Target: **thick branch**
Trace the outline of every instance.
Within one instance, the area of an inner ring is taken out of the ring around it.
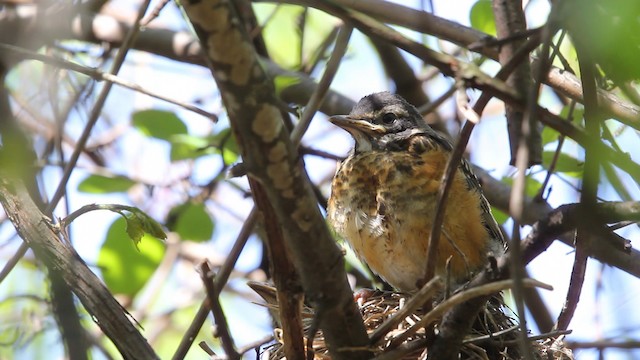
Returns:
[[[515,166],[517,150],[521,137],[525,136],[529,157],[529,165],[539,164],[542,160],[542,151],[541,128],[537,119],[533,116],[528,117],[529,122],[524,133],[523,128],[524,112],[507,103],[505,107],[507,120],[511,154],[511,164]],[[492,4],[495,17],[497,34],[499,38],[506,38],[515,34],[523,33],[527,30],[522,1],[516,0],[493,0]],[[510,75],[506,82],[520,93],[523,98],[527,99],[531,86],[531,70],[529,61],[526,57]],[[519,48],[526,42],[522,39],[511,41],[500,47],[499,61],[503,66],[513,58]]]
[[[271,83],[260,65],[256,54],[233,11],[226,1],[183,2],[187,14],[203,44],[210,68],[221,92],[231,123],[232,128],[241,146],[243,159],[250,176],[260,182],[277,216],[287,247],[291,251],[294,263],[300,274],[303,286],[310,301],[314,303],[327,344],[334,359],[356,359],[369,357],[369,352],[363,350],[368,340],[360,315],[352,299],[351,291],[344,272],[344,259],[333,239],[320,213],[309,181],[283,123]]]
[[[125,359],[154,359],[158,358],[145,339],[133,325],[121,306],[113,297],[97,277],[80,258],[74,250],[61,243],[48,222],[49,221],[40,211],[29,195],[24,185],[21,181],[10,178],[8,173],[2,173],[0,177],[0,200],[6,213],[21,237],[34,251],[37,257],[45,263],[48,268],[66,269],[60,273],[63,279],[76,295],[104,333],[111,339]]]

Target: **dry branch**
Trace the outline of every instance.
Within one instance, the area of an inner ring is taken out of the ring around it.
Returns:
[[[154,359],[158,358],[146,340],[134,326],[124,310],[93,272],[86,265],[75,251],[60,241],[50,222],[38,208],[29,195],[23,183],[4,171],[0,175],[0,201],[7,215],[21,237],[33,250],[38,258],[46,264],[48,268],[59,269],[62,277],[65,282],[72,290],[100,328],[112,341],[125,359]]]
[[[344,259],[321,216],[309,181],[283,123],[271,83],[260,65],[256,54],[229,3],[222,1],[183,2],[186,12],[204,46],[207,61],[220,90],[235,134],[242,149],[243,160],[250,177],[261,184],[276,215],[288,249],[299,273],[308,299],[315,305],[320,326],[324,331],[331,353],[335,359],[348,358],[352,359],[367,358],[369,353],[362,350],[344,350],[355,346],[363,349],[368,340],[360,316],[352,299],[351,291],[344,272]]]

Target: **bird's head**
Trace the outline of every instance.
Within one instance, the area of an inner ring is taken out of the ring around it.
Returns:
[[[417,133],[432,131],[414,106],[400,96],[386,92],[381,92],[369,95],[361,99],[348,115],[340,115],[332,116],[328,119],[334,124],[349,132],[355,140],[355,152],[386,149],[390,143],[407,138]]]

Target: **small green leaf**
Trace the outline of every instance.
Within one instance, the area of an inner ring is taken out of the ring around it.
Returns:
[[[472,7],[470,13],[470,22],[472,27],[489,35],[496,36],[496,28],[494,14],[492,9],[491,0],[478,0]]]
[[[167,226],[170,230],[174,231],[180,235],[181,239],[195,241],[199,242],[209,240],[213,236],[214,224],[211,217],[206,210],[204,204],[200,203],[196,203],[189,201],[170,210],[169,217],[167,221]]]
[[[167,238],[166,234],[159,223],[142,211],[136,208],[133,208],[128,215],[123,215],[126,221],[126,230],[136,247],[145,233],[147,233],[159,239],[163,240]]]
[[[141,213],[137,216],[143,215],[141,221],[143,230],[147,233],[159,239],[164,240],[168,237],[167,236],[162,227],[159,223],[145,213]]]
[[[146,135],[152,137],[168,141],[173,135],[187,134],[187,128],[181,119],[176,116],[173,112],[157,110],[143,110],[133,114],[132,122],[133,126]]]
[[[90,175],[81,182],[78,186],[78,190],[82,192],[88,193],[101,194],[123,192],[127,191],[136,184],[136,182],[124,176],[118,176],[110,177],[99,175]]]
[[[130,238],[133,242],[137,249],[139,243],[144,235],[143,226],[139,218],[136,213],[132,213],[124,217],[126,221],[126,227],[125,229]]]
[[[123,218],[118,218],[109,229],[105,240],[100,250],[97,262],[102,271],[103,278],[107,286],[113,293],[133,296],[141,290],[156,269],[164,256],[165,248],[161,241],[149,235],[142,236],[139,252],[129,239],[126,230],[128,226],[127,221]]]
[[[583,162],[565,153],[561,152],[556,163],[554,172],[561,172],[573,177],[580,177],[582,174],[583,166]],[[551,163],[555,153],[554,151],[543,151],[543,166],[548,170]]]
[[[281,97],[281,93],[288,88],[301,82],[300,78],[295,76],[281,75],[277,75],[274,79],[274,84],[276,95],[279,99]]]

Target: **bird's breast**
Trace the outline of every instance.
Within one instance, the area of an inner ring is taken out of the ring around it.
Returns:
[[[329,222],[337,233],[348,242],[358,257],[386,281],[396,288],[406,291],[414,290],[426,267],[426,255],[432,223],[436,211],[437,195],[443,170],[448,158],[448,153],[432,151],[421,155],[416,155],[405,152],[368,152],[349,156],[339,167],[332,184],[332,192],[327,209]],[[444,222],[438,257],[437,272],[442,273],[447,258],[453,257],[454,281],[465,276],[484,262],[487,235],[480,219],[479,196],[467,190],[465,179],[459,171],[452,186]]]

